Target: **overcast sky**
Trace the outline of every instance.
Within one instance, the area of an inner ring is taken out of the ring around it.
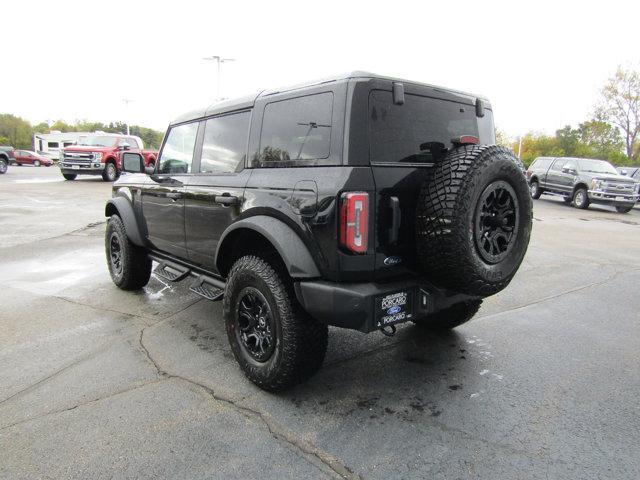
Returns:
[[[184,111],[211,103],[216,97],[216,66],[201,57],[221,54],[238,60],[223,66],[222,95],[231,97],[353,70],[365,70],[487,95],[493,103],[496,127],[514,136],[530,131],[552,132],[567,124],[575,125],[590,116],[602,85],[619,64],[637,67],[640,56],[638,37],[639,1],[574,2],[550,1],[507,2],[477,1],[464,2],[340,1],[246,2],[238,0],[195,2],[184,0],[167,2],[27,1],[7,0],[2,7],[2,67],[0,71],[0,113],[13,113],[35,123],[54,119],[110,121],[120,120],[164,130],[170,120]],[[122,98],[133,99],[126,112]]]

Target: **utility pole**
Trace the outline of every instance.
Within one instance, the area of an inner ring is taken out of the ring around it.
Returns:
[[[130,131],[128,117],[128,104],[134,100],[123,98],[122,100],[125,104],[125,114],[126,134],[130,136]]]
[[[518,158],[522,159],[521,158],[522,142],[522,136],[520,136],[518,142]]]
[[[204,57],[203,60],[208,61],[216,61],[217,65],[217,92],[216,99],[221,101],[220,91],[221,93],[221,64],[223,63],[235,61],[235,58],[227,58],[216,55],[209,57]]]

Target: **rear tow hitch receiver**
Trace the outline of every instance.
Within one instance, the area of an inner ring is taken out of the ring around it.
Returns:
[[[395,325],[389,325],[387,326],[381,327],[380,330],[385,336],[389,337],[393,337],[396,333],[396,329]]]

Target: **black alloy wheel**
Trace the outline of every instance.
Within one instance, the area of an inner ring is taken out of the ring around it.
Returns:
[[[122,260],[122,247],[117,233],[113,232],[110,238],[109,245],[109,257],[113,272],[114,276],[121,277],[123,269]]]
[[[487,262],[493,264],[500,262],[508,255],[517,238],[519,222],[519,209],[517,197],[514,190],[509,183],[499,179],[486,187],[479,200],[476,211],[475,220],[475,230],[474,234],[477,248],[482,258]]]
[[[275,326],[272,312],[266,299],[260,291],[252,287],[247,287],[240,292],[238,306],[238,328],[235,332],[239,342],[244,350],[256,361],[262,363],[267,361],[272,355],[274,351],[276,343],[275,332]]]

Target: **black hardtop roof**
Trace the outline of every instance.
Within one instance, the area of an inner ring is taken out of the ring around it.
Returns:
[[[171,125],[190,121],[222,113],[252,108],[258,98],[291,91],[299,90],[327,83],[340,82],[356,79],[369,80],[377,79],[397,82],[430,88],[439,91],[464,96],[470,99],[480,98],[484,101],[487,108],[492,108],[486,97],[439,86],[398,78],[385,76],[363,71],[353,71],[348,73],[325,78],[285,87],[266,90],[250,95],[232,99],[228,99],[216,102],[206,107],[193,110],[178,117],[171,122]]]

